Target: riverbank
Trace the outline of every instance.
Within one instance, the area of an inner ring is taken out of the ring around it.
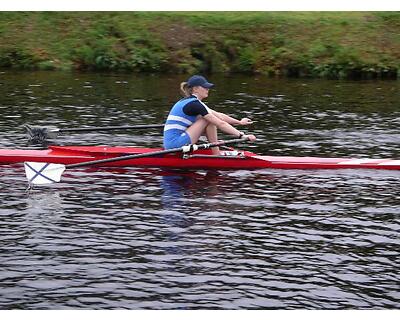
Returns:
[[[191,73],[216,73],[221,72],[258,73],[270,76],[340,78],[400,78],[400,13],[393,12],[227,12],[182,13],[153,12],[0,12],[0,67],[35,70],[78,70],[134,72]]]

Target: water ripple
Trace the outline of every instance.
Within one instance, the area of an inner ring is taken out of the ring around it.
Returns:
[[[399,173],[394,171],[349,170],[274,170],[214,172],[176,172],[131,168],[70,170],[60,184],[33,189],[28,194],[22,166],[0,166],[0,245],[0,309],[392,309],[400,307],[398,262],[399,250]],[[377,83],[352,83],[237,79],[227,79],[211,101],[223,109],[238,105],[234,112],[254,115],[257,119],[253,129],[264,140],[251,149],[263,154],[298,155],[361,155],[381,157],[397,156],[396,131],[399,115],[393,106],[398,101],[381,89],[379,101],[372,99]],[[26,122],[42,125],[67,126],[156,123],[164,116],[175,97],[163,82],[176,83],[174,78],[157,79],[153,77],[134,78],[130,75],[82,75],[69,77],[57,73],[29,74],[20,77],[11,75],[1,90],[8,90],[1,106],[2,147],[27,147],[26,138],[19,126]],[[160,146],[160,133],[121,132],[117,134],[81,134],[60,136],[55,142],[63,144],[107,144]],[[166,89],[151,96],[148,91],[149,86]],[[399,85],[391,82],[380,82],[379,87]],[[223,93],[228,86],[234,94]],[[379,113],[376,109],[378,102],[383,106]]]

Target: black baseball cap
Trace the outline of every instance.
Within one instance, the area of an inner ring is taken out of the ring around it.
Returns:
[[[208,82],[206,78],[202,76],[198,75],[193,75],[195,76],[190,77],[187,82],[189,88],[190,87],[200,86],[208,89],[214,86],[214,84]]]

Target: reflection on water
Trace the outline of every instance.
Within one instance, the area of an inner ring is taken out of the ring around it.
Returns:
[[[0,244],[0,309],[266,309],[384,309],[400,307],[398,262],[399,248],[399,173],[395,171],[339,170],[179,171],[127,168],[67,170],[60,184],[34,188],[28,193],[22,165],[0,166]],[[262,154],[296,155],[398,157],[397,129],[399,124],[398,81],[354,82],[270,79],[214,76],[212,80],[218,84],[209,99],[210,104],[219,110],[257,119],[251,130],[262,140],[245,148]],[[0,90],[4,98],[0,104],[1,148],[28,147],[22,124],[65,127],[120,125],[160,123],[177,97],[177,92],[172,90],[181,79],[174,77],[87,74],[39,73],[6,73],[0,75]],[[144,132],[93,133],[62,135],[52,143],[160,146],[161,133],[154,129]]]
[[[163,199],[164,209],[168,210],[169,209],[173,210],[174,208],[178,210],[186,208],[190,209],[190,196],[188,200],[187,195],[201,191],[201,196],[210,198],[219,194],[218,184],[221,180],[221,174],[217,171],[198,172],[182,170],[163,170],[162,173],[161,187],[163,191],[162,201]]]

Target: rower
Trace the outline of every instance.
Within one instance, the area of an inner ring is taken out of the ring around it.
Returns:
[[[205,134],[210,143],[214,143],[218,141],[218,136],[217,129],[239,138],[246,138],[251,141],[256,141],[255,135],[248,135],[234,127],[234,125],[248,125],[252,123],[252,120],[248,118],[243,118],[239,120],[220,112],[213,110],[206,105],[202,100],[208,97],[209,89],[215,85],[207,81],[205,77],[199,75],[195,75],[189,78],[187,82],[182,82],[180,88],[183,98],[174,104],[167,118],[164,128],[164,149],[178,148],[183,146],[197,143],[201,135]],[[220,155],[222,154],[217,146],[211,149],[214,155]]]

